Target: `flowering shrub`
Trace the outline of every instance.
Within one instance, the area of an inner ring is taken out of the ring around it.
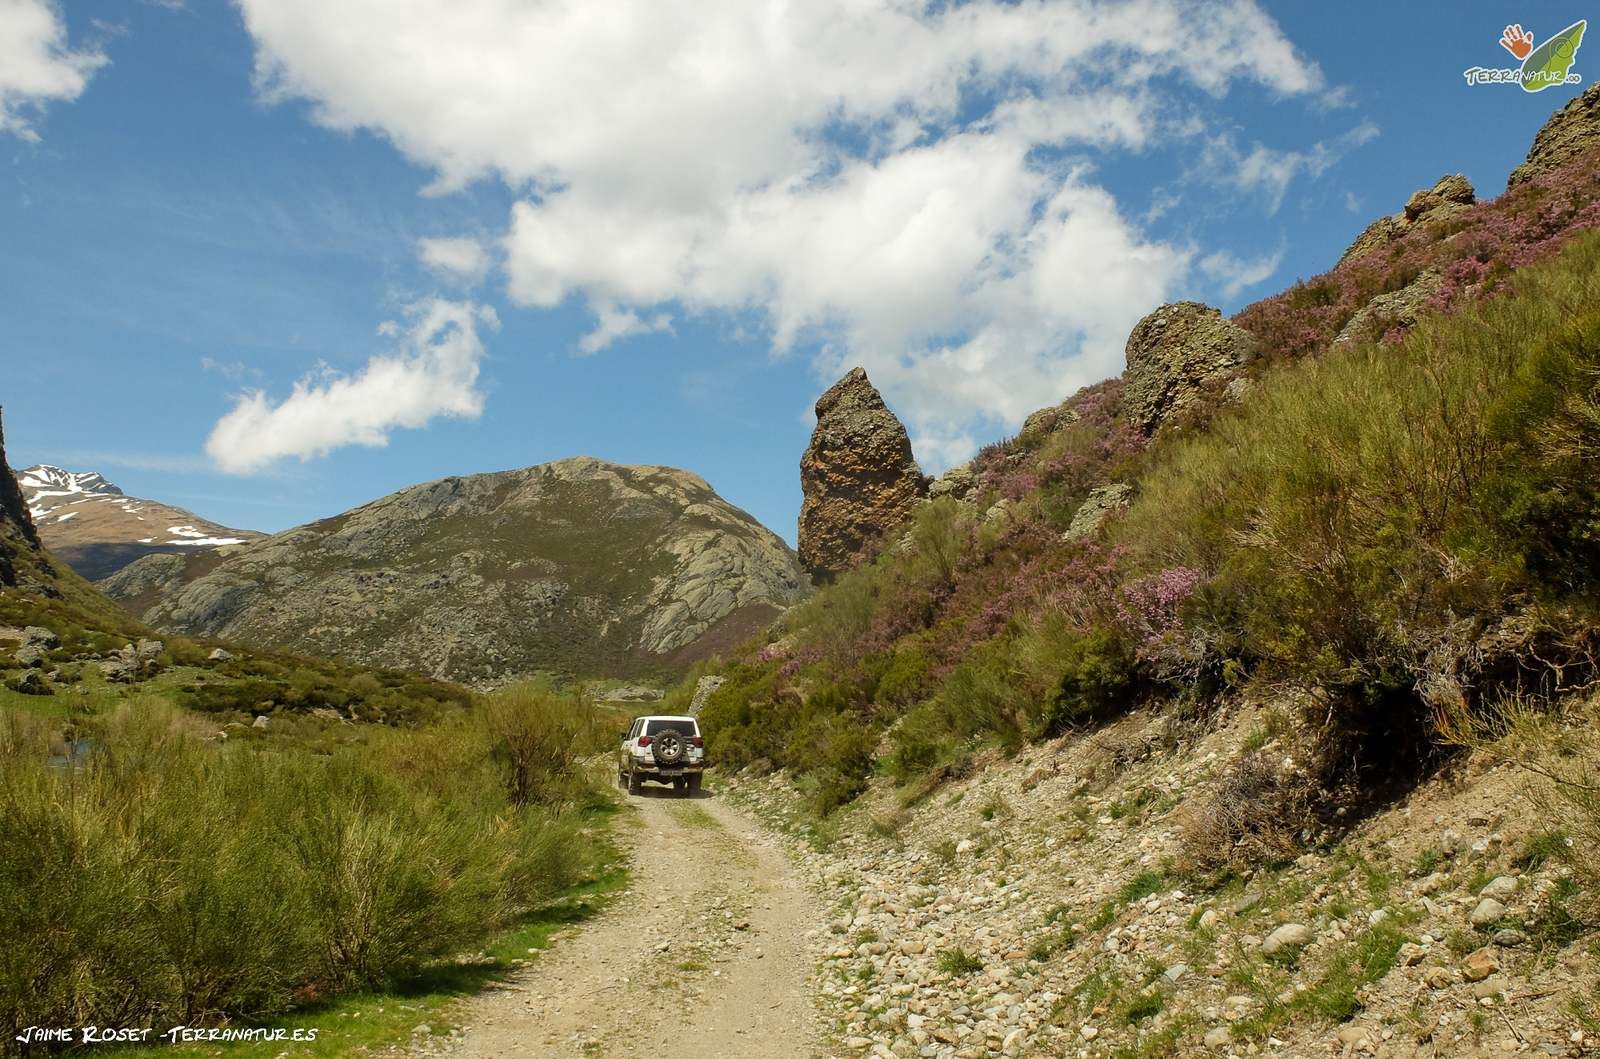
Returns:
[[[1193,594],[1202,581],[1201,572],[1187,567],[1177,566],[1146,577],[1136,579],[1122,586],[1116,601],[1117,616],[1121,623],[1145,641],[1157,639],[1180,625],[1179,609]]]
[[[1465,299],[1493,293],[1510,272],[1549,257],[1579,232],[1600,227],[1600,152],[1518,186],[1494,200],[1484,201],[1443,222],[1420,224],[1391,245],[1343,263],[1324,274],[1244,308],[1233,319],[1259,338],[1270,355],[1293,358],[1322,352],[1354,316],[1376,296],[1403,289],[1430,267],[1443,273],[1442,285],[1431,301],[1432,308],[1450,312]],[[1404,336],[1402,329],[1385,336],[1390,341]]]

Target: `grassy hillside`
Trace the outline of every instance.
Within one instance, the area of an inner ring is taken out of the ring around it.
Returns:
[[[902,543],[789,614],[770,638],[738,655],[704,713],[720,759],[790,767],[821,812],[850,800],[876,771],[888,771],[913,793],[961,770],[980,746],[1015,747],[1149,703],[1193,715],[1235,695],[1280,696],[1295,706],[1293,768],[1262,771],[1255,800],[1284,819],[1239,821],[1227,839],[1265,830],[1296,836],[1415,782],[1446,755],[1434,717],[1527,695],[1547,704],[1594,674],[1599,511],[1592,470],[1599,440],[1600,300],[1600,186],[1593,167],[1577,166],[1534,182],[1245,310],[1236,319],[1261,338],[1265,353],[1236,385],[1210,393],[1190,416],[1147,438],[1121,414],[1121,379],[1085,389],[974,461],[979,488],[966,504],[945,498],[922,507]],[[1448,278],[1419,323],[1408,330],[1372,324],[1362,338],[1333,341],[1371,296],[1404,287],[1430,267]],[[1132,505],[1090,532],[1067,532],[1086,504],[1102,503],[1106,486],[1126,486]]]

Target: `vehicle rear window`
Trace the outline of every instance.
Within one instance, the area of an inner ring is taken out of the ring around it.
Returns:
[[[698,734],[695,722],[691,720],[652,720],[647,722],[646,735],[656,735],[663,731],[670,729],[675,729],[687,735],[692,736]]]

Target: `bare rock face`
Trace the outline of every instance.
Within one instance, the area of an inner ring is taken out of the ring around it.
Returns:
[[[1399,214],[1379,218],[1366,228],[1340,258],[1341,264],[1387,246],[1405,235],[1417,224],[1442,220],[1461,212],[1476,203],[1475,192],[1469,181],[1461,174],[1445,175],[1431,187],[1414,192]]]
[[[24,497],[17,479],[5,460],[3,422],[0,422],[0,517],[14,525],[19,535],[33,544],[38,544],[38,537]]]
[[[916,463],[905,428],[885,404],[863,369],[856,367],[822,395],[815,405],[817,424],[800,464],[804,498],[798,528],[799,561],[817,582],[825,582],[868,558],[883,537],[903,522],[927,492],[927,481]]]
[[[1589,151],[1600,149],[1600,83],[1596,83],[1564,106],[1549,119],[1536,136],[1525,162],[1512,171],[1508,179],[1508,187],[1514,187],[1541,174],[1563,166]]]
[[[1258,353],[1258,345],[1249,332],[1223,317],[1219,309],[1186,300],[1161,307],[1141,320],[1134,328],[1127,342],[1124,405],[1130,417],[1146,434],[1153,434],[1165,420],[1188,406],[1206,384],[1226,378]]]
[[[18,482],[5,458],[3,423],[0,423],[0,585],[17,585],[18,551],[26,549],[35,551],[39,549],[38,537]]]

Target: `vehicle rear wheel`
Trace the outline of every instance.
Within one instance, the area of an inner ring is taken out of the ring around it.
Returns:
[[[627,772],[619,769],[618,776],[619,786],[626,790],[629,785],[629,778]]]
[[[684,796],[687,792],[688,787],[686,779],[682,778],[673,779],[673,785],[676,792],[679,796]]]
[[[630,769],[627,778],[627,786],[630,794],[639,794],[642,788],[642,780],[636,770]]]
[[[696,773],[690,775],[687,779],[687,790],[690,795],[698,794],[702,789],[702,782],[703,778],[701,774]]]

